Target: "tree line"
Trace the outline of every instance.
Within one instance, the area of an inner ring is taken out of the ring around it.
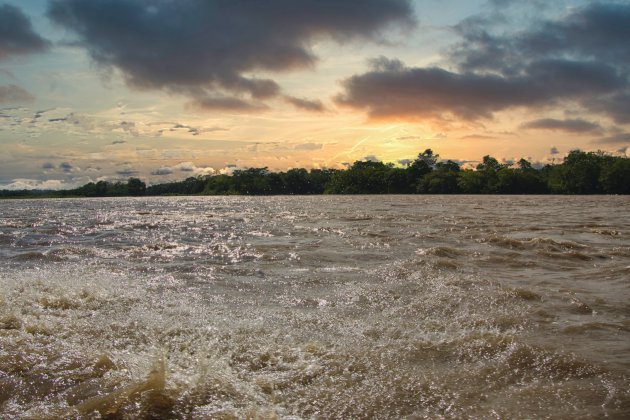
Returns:
[[[535,167],[529,161],[522,159],[515,163],[502,163],[490,156],[485,156],[475,169],[463,169],[460,164],[451,160],[443,161],[428,148],[407,166],[403,168],[381,162],[367,161],[357,161],[346,169],[291,169],[284,172],[271,172],[266,167],[236,170],[230,175],[225,174],[190,177],[184,180],[147,186],[143,181],[137,178],[130,178],[125,182],[91,182],[75,189],[56,191],[35,191],[29,190],[15,191],[1,190],[0,198],[44,196],[53,197],[158,196],[163,195],[302,195],[325,194],[630,194],[630,158],[615,156],[599,151],[595,152],[571,151],[561,163]]]

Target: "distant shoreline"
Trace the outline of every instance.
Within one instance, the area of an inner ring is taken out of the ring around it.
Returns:
[[[190,177],[185,180],[149,185],[135,176],[124,182],[111,182],[105,181],[91,182],[75,189],[61,190],[0,190],[0,199],[14,198],[57,198],[155,196],[258,196],[392,194],[448,194],[543,195],[555,194],[560,195],[630,195],[630,158],[610,155],[603,152],[584,152],[574,149],[561,163],[535,167],[529,161],[522,159],[517,162],[501,163],[491,156],[485,156],[475,169],[462,169],[459,163],[450,160],[441,162],[438,155],[427,149],[408,165],[403,168],[381,162],[357,161],[346,169],[291,169],[285,172],[271,172],[266,167],[235,170],[231,175],[225,174]]]
[[[16,196],[0,196],[0,201],[7,200],[35,200],[58,199],[70,200],[79,199],[137,198],[180,197],[332,197],[336,196],[341,197],[374,196],[406,196],[410,197],[429,196],[497,196],[501,197],[520,196],[539,196],[543,197],[566,196],[587,196],[591,197],[596,196],[608,197],[615,196],[625,196],[630,194],[596,193],[586,194],[558,193],[515,193],[511,194],[505,193],[457,193],[453,194],[441,193],[390,193],[372,194],[368,193],[356,194],[331,193],[313,194],[268,194],[264,195],[240,194],[174,194],[152,195],[147,194],[140,196],[125,195],[107,196],[83,196],[61,195],[54,194],[60,191],[50,191],[51,195],[44,191],[30,195]],[[1,193],[7,190],[0,190]]]

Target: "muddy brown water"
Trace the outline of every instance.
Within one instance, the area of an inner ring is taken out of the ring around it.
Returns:
[[[277,418],[282,419],[387,418],[630,418],[630,197],[474,196],[319,196],[315,197],[194,197],[0,201],[0,418]]]

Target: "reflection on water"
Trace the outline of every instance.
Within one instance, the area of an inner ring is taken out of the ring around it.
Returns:
[[[628,418],[630,414],[630,197],[359,196],[355,197],[227,197],[0,201],[0,416],[4,418],[371,418]]]

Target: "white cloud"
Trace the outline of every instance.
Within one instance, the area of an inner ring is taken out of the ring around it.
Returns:
[[[11,190],[32,190],[36,189],[45,190],[58,190],[63,189],[74,188],[76,185],[71,185],[61,180],[44,180],[46,181],[31,179],[27,179],[22,178],[18,179],[14,179],[11,183],[4,185],[0,185],[0,189]]]
[[[159,168],[151,173],[153,175],[163,176],[164,175],[170,175],[177,172],[189,173],[190,176],[203,175],[213,174],[216,172],[214,168],[210,167],[200,167],[196,166],[193,162],[182,162],[172,166],[164,166]]]
[[[232,175],[234,171],[239,170],[241,170],[246,169],[233,164],[228,164],[223,168],[219,169],[218,172],[219,174],[228,175]]]

